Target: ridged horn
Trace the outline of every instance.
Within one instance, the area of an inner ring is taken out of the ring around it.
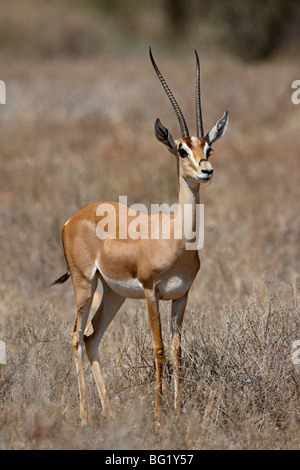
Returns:
[[[196,115],[197,135],[199,137],[203,137],[204,135],[203,126],[202,113],[201,104],[200,83],[200,64],[198,55],[196,50],[195,49],[196,61]]]
[[[151,46],[149,49],[150,58],[154,69],[167,95],[172,105],[178,119],[181,130],[182,138],[187,137],[189,137],[189,133],[186,122],[184,118],[183,114],[177,102],[167,84],[164,78],[158,68],[155,62],[151,51]]]

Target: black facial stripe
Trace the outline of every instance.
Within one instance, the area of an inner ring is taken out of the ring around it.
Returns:
[[[206,151],[206,158],[208,159],[210,155],[213,150],[210,146]]]

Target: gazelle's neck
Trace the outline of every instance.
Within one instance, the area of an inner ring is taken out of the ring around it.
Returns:
[[[175,234],[176,230],[180,230],[180,225],[182,228],[183,242],[189,241],[192,242],[197,229],[197,217],[199,214],[197,213],[199,201],[199,184],[192,185],[188,184],[186,180],[179,174],[178,181],[179,179],[178,212],[174,222]]]
[[[195,206],[198,202],[199,204],[199,183],[191,184],[187,183],[187,182],[180,174],[179,176],[179,189],[178,202],[181,207],[185,205],[185,204]]]

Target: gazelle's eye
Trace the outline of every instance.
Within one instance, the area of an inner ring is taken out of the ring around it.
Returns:
[[[179,147],[178,152],[181,158],[189,157],[188,156],[188,154],[185,149],[181,148],[180,149]]]

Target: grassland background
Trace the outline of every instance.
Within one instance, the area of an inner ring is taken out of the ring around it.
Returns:
[[[262,61],[245,61],[223,42],[224,25],[198,13],[192,28],[184,28],[181,38],[163,2],[123,2],[137,10],[120,8],[120,2],[110,2],[6,1],[1,2],[0,23],[0,79],[6,82],[7,104],[0,107],[0,339],[6,342],[7,363],[0,366],[0,449],[299,449],[299,371],[292,361],[292,342],[300,339],[300,277],[299,254],[300,227],[299,206],[300,196],[299,145],[300,106],[291,102],[291,83],[300,77],[294,22],[273,54]],[[205,131],[209,130],[227,108],[231,119],[227,135],[216,144],[212,160],[215,172],[212,184],[201,189],[201,200],[205,205],[205,243],[200,255],[203,266],[192,288],[185,318],[183,336],[185,413],[177,415],[172,408],[173,386],[169,356],[170,334],[170,305],[160,304],[167,357],[164,391],[165,418],[158,429],[153,415],[154,365],[151,339],[144,302],[127,301],[109,328],[101,344],[100,352],[105,378],[117,416],[113,420],[104,417],[86,359],[85,364],[92,423],[87,429],[80,426],[77,383],[70,335],[75,314],[72,282],[49,289],[48,285],[66,270],[61,244],[61,229],[66,220],[82,207],[97,200],[118,200],[119,195],[128,195],[128,203],[175,202],[177,194],[176,163],[154,137],[153,124],[158,115],[176,139],[179,125],[148,60],[149,44],[187,119],[190,129],[194,129],[194,47],[201,57],[202,97]]]

